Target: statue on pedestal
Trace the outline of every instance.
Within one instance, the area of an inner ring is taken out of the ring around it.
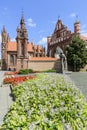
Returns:
[[[60,47],[57,47],[56,50],[55,56],[61,58],[60,59],[61,65],[61,73],[64,73],[65,70],[66,72],[67,68],[67,60],[65,55]],[[59,56],[57,56],[57,55],[58,55]]]

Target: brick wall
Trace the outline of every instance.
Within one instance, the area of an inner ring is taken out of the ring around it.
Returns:
[[[20,70],[21,66],[22,68],[21,63],[21,59],[17,59],[17,64],[16,69],[17,71]]]
[[[23,69],[29,68],[28,67],[28,59],[24,59],[23,62]]]
[[[59,71],[60,73],[61,69],[60,60],[57,60],[53,61],[29,61],[28,64],[28,68],[32,69],[36,71],[41,71],[51,69],[56,69],[58,73]]]
[[[21,69],[27,69],[28,67],[28,59],[17,59],[17,64],[16,69],[17,71]]]

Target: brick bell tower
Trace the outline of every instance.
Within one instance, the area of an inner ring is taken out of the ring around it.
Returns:
[[[17,68],[16,66],[17,70],[22,69],[28,68],[28,53],[27,49],[28,39],[27,28],[26,30],[25,23],[23,14],[22,12],[22,17],[20,21],[20,27],[17,28],[17,35],[16,39],[17,45]]]
[[[2,65],[1,69],[3,70],[7,70],[7,41],[8,37],[5,27],[3,27],[1,34],[2,39],[1,48],[1,55],[2,59],[1,57],[2,61]]]
[[[80,21],[76,21],[74,24],[74,32],[76,35],[80,35]]]

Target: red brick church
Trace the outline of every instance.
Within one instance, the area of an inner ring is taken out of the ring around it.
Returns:
[[[45,48],[38,45],[34,45],[34,43],[33,42],[29,42],[28,39],[28,34],[27,30],[25,26],[24,16],[22,14],[22,17],[20,21],[20,27],[17,28],[17,32],[16,41],[10,41],[10,38],[6,31],[5,27],[3,27],[2,34],[1,33],[2,37],[1,49],[2,57],[2,70],[8,70],[9,68],[13,70],[14,69],[19,70],[21,68],[26,69],[24,68],[28,68],[28,63],[30,58],[33,57],[45,57],[46,55],[46,50]]]
[[[77,20],[74,24],[74,32],[72,32],[64,25],[60,19],[58,19],[53,33],[52,36],[48,36],[47,41],[48,46],[47,51],[47,57],[46,54],[46,49],[38,45],[36,45],[32,42],[29,42],[28,39],[28,34],[27,30],[25,26],[24,16],[22,15],[20,22],[20,27],[17,27],[17,32],[16,41],[11,41],[9,36],[6,31],[5,27],[3,27],[1,35],[2,35],[1,51],[2,57],[2,70],[8,70],[9,68],[12,70],[16,70],[30,68],[34,70],[41,70],[56,69],[58,73],[59,71],[60,73],[61,67],[60,58],[57,53],[59,53],[59,51],[61,51],[65,54],[66,54],[65,49],[66,51],[66,47],[70,44],[70,42],[73,36],[78,35],[79,35],[81,39],[83,39],[87,44],[87,37],[84,36],[80,34],[80,22],[78,21]]]
[[[58,20],[55,27],[53,34],[50,36],[49,35],[47,39],[48,45],[48,53],[47,51],[48,54],[47,55],[51,57],[55,57],[56,51],[58,47],[61,51],[63,51],[64,54],[66,54],[66,48],[70,43],[73,36],[78,35],[79,35],[81,39],[83,39],[87,44],[87,37],[80,34],[80,22],[78,21],[77,20],[74,24],[74,32],[72,32],[69,30],[68,29],[64,24],[63,24],[61,19],[58,19]]]

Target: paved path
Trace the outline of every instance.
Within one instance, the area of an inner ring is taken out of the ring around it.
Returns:
[[[76,85],[82,92],[85,96],[87,99],[87,72],[72,72],[70,76],[70,78],[74,81]]]
[[[0,71],[0,126],[2,124],[4,116],[5,116],[8,111],[9,108],[12,103],[13,103],[11,95],[10,87],[6,85],[7,86],[2,86],[1,88],[1,86],[4,76],[4,71]]]
[[[4,75],[5,71],[0,71],[0,88],[3,82]]]

